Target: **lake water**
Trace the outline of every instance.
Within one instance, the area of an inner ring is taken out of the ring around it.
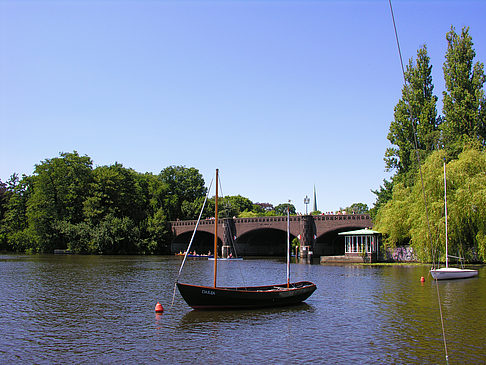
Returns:
[[[287,308],[244,311],[200,312],[190,309],[177,292],[171,309],[174,286],[181,259],[176,257],[48,255],[44,256],[0,255],[0,363],[179,363],[290,364],[312,362],[322,364],[341,364],[412,363],[431,364],[446,363],[436,285],[428,275],[428,266],[369,266],[349,265],[335,266],[291,264],[292,281],[309,280],[317,284],[317,289],[305,304]],[[438,283],[450,364],[464,363],[475,364],[486,363],[486,268],[481,266],[478,278]],[[219,285],[261,285],[285,282],[285,265],[283,260],[266,258],[220,263],[218,269]],[[205,260],[189,260],[179,281],[212,285],[212,262]],[[158,300],[166,311],[160,316],[153,311]],[[420,282],[421,275],[426,278],[425,284]]]

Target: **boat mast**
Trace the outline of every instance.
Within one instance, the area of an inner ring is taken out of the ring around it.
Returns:
[[[289,288],[290,280],[290,232],[289,214],[289,205],[287,208],[287,288]]]
[[[214,234],[214,288],[216,288],[217,278],[217,261],[218,251],[217,247],[218,239],[218,188],[219,177],[218,176],[219,171],[220,170],[216,169],[216,185],[215,206],[215,218],[214,225],[215,223]]]
[[[445,256],[446,254],[445,260],[446,268],[448,268],[448,233],[447,206],[447,193],[446,172],[446,162],[444,157],[444,191],[445,197],[444,201],[445,209]]]

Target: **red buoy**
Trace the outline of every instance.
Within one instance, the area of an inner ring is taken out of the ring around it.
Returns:
[[[155,307],[155,312],[158,313],[162,313],[164,310],[162,305],[158,302],[157,303]]]
[[[422,276],[420,280],[421,282],[425,282],[425,278]]]

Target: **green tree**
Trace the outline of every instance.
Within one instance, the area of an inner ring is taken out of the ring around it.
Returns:
[[[295,215],[296,213],[296,209],[294,205],[290,203],[284,203],[277,205],[275,208],[275,215],[279,216],[283,216],[287,215],[287,209],[289,209],[289,213],[292,215]]]
[[[3,218],[0,222],[0,240],[2,249],[19,252],[22,252],[29,248],[32,241],[31,234],[28,230],[28,225],[26,213],[27,211],[27,203],[32,192],[32,178],[24,176],[20,180],[17,174],[13,174],[5,185],[6,189],[4,196],[4,211]]]
[[[194,209],[190,211],[190,217],[182,211],[183,202],[193,202],[197,199],[205,196],[207,191],[204,185],[204,180],[202,176],[196,168],[187,168],[183,166],[171,166],[162,170],[159,175],[162,181],[166,184],[168,188],[167,203],[169,220],[184,219],[194,219],[198,217],[194,215]]]
[[[408,209],[409,205],[410,188],[406,188],[402,183],[397,183],[393,190],[393,198],[388,201],[379,211],[374,222],[375,224],[373,228],[384,234],[384,240],[383,242],[385,247],[394,247],[409,243],[410,241],[410,228],[409,213]]]
[[[82,222],[74,224],[66,221],[57,221],[55,228],[63,235],[63,239],[66,245],[66,248],[74,253],[81,254],[89,254],[98,253],[93,246],[93,228],[86,222]]]
[[[152,215],[148,216],[147,229],[148,236],[147,234],[146,242],[144,242],[144,248],[143,253],[158,254],[169,253],[170,251],[171,233],[169,227],[169,222],[167,218],[165,210],[161,207]]]
[[[252,211],[246,211],[241,213],[240,212],[239,218],[252,218],[262,216],[265,214],[263,213],[259,213]]]
[[[292,248],[292,252],[295,252],[296,256],[298,255],[298,251],[300,247],[301,244],[299,239],[300,238],[296,237],[292,240],[291,244]]]
[[[118,218],[128,217],[135,222],[139,222],[146,218],[145,208],[148,203],[139,184],[139,177],[135,170],[124,168],[122,164],[116,163],[114,165],[97,167],[93,172],[93,181],[91,185],[91,189],[90,196],[85,199],[84,204],[84,213],[86,217],[92,225],[96,225],[104,219],[109,213]]]
[[[393,191],[393,198],[380,209],[375,220],[375,228],[385,234],[384,246],[391,247],[410,243],[420,261],[432,262],[440,257],[443,262],[445,258],[445,220],[443,163],[445,155],[445,151],[436,151],[427,158],[422,167],[424,187],[427,203],[427,212],[425,206],[421,182],[417,175],[414,187],[405,187],[402,182],[395,185]],[[466,148],[458,157],[447,164],[447,180],[449,252],[458,254],[470,261],[486,262],[486,152],[471,148]]]
[[[168,188],[166,184],[157,176],[147,173],[143,175],[139,174],[139,185],[142,189],[144,197],[146,213],[146,221],[142,222],[142,226],[140,229],[140,234],[142,241],[140,245],[141,253],[156,254],[166,253],[170,252],[171,233],[167,216],[167,207],[164,205],[167,200]]]
[[[91,250],[97,253],[104,254],[131,254],[139,252],[139,248],[140,240],[138,227],[134,224],[133,220],[128,217],[117,217],[112,214],[107,214],[102,220],[94,229],[92,236]]]
[[[367,214],[369,211],[367,204],[361,203],[353,203],[351,206],[346,208],[345,211],[349,214]]]
[[[253,209],[253,205],[252,201],[247,198],[240,195],[235,196],[226,196],[222,198],[221,205],[221,217],[238,217],[242,212],[246,211],[250,211]]]
[[[454,252],[471,261],[486,261],[486,153],[473,148],[466,148],[459,156],[459,158],[450,162],[447,166],[448,212],[449,219],[448,222],[450,226],[449,233],[450,251],[453,256]],[[444,249],[442,245],[442,253],[444,253]]]
[[[3,220],[6,209],[6,207],[8,200],[7,184],[3,182],[0,179],[0,221]]]
[[[66,248],[66,243],[63,238],[62,232],[58,229],[60,220],[75,224],[83,221],[83,204],[89,193],[89,187],[92,180],[92,160],[87,156],[79,156],[75,150],[73,153],[61,153],[59,158],[47,159],[35,167],[33,182],[33,192],[28,201],[27,208],[27,215],[29,227],[35,236],[36,245],[33,249],[39,252],[50,252],[55,248]]]
[[[256,214],[262,214],[262,216],[265,212],[265,210],[261,204],[254,203],[250,211]]]
[[[389,181],[385,179],[383,181],[383,185],[380,186],[379,190],[371,190],[371,192],[377,196],[376,200],[372,209],[370,209],[370,214],[372,219],[375,219],[376,216],[381,207],[383,207],[388,201],[392,199],[393,193],[393,181]]]
[[[5,212],[7,211],[7,207],[9,195],[7,189],[7,184],[0,180],[0,250],[6,250],[8,246],[7,244],[7,240],[6,227],[4,221]]]
[[[423,160],[432,151],[438,148],[440,135],[439,126],[442,120],[437,117],[436,105],[437,97],[433,95],[433,87],[431,73],[432,67],[429,63],[429,59],[425,45],[417,51],[417,60],[415,64],[411,58],[405,73],[406,83],[402,90],[402,98],[395,107],[394,120],[390,125],[388,139],[394,147],[388,148],[385,154],[386,170],[396,170],[398,179],[409,185],[413,180],[413,175],[418,167],[416,154],[417,148]]]
[[[459,35],[455,33],[455,28],[451,26],[451,30],[446,35],[448,45],[443,68],[446,89],[443,93],[443,110],[445,117],[443,129],[447,147],[449,151],[449,156],[455,158],[460,152],[466,140],[474,140],[479,142],[481,146],[485,146],[486,138],[486,101],[483,88],[485,80],[484,65],[480,62],[473,63],[475,55],[472,38],[469,34],[469,27],[464,27]]]

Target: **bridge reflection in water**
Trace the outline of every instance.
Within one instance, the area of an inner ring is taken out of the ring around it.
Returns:
[[[287,220],[285,216],[277,216],[275,217],[234,218],[225,218],[219,221],[218,228],[218,247],[235,247],[238,256],[282,256],[286,255],[287,229]],[[314,257],[329,255],[344,255],[344,238],[337,233],[354,229],[371,228],[372,222],[369,214],[350,214],[348,215],[322,215],[316,216],[306,215],[290,216],[290,240],[299,237],[303,250],[313,252]],[[186,249],[196,225],[196,219],[186,221],[174,221],[170,222],[173,238],[171,248],[172,254]],[[199,253],[206,253],[211,250],[214,244],[214,219],[206,219],[200,221],[194,240],[192,249]]]

